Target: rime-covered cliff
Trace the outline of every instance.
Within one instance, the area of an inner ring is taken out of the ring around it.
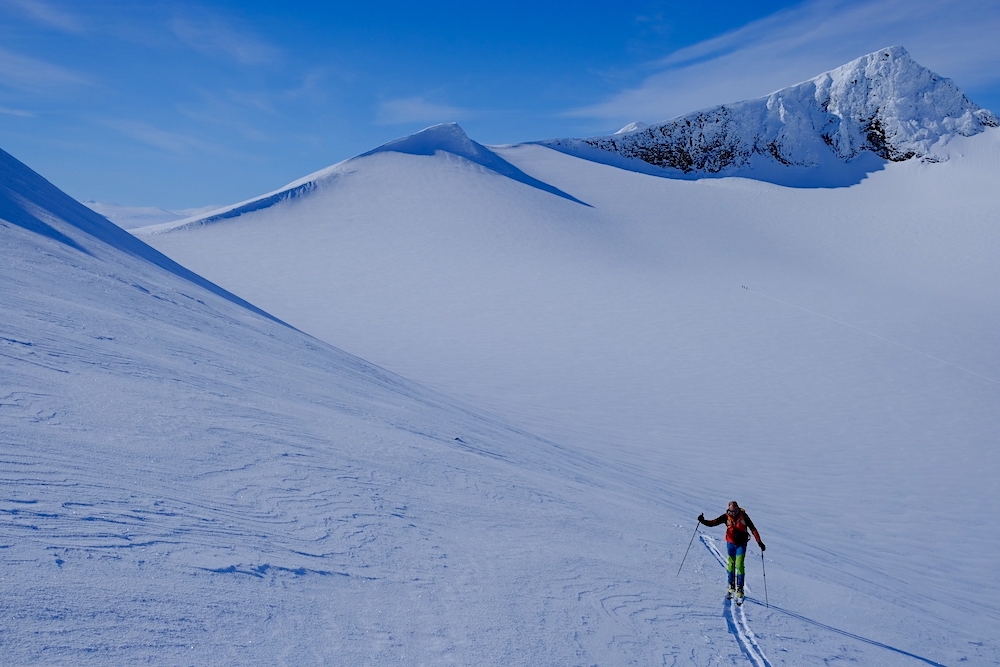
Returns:
[[[784,165],[817,166],[831,152],[845,162],[868,150],[889,161],[901,161],[916,157],[935,161],[934,145],[955,135],[970,136],[1000,124],[996,115],[972,102],[953,82],[916,63],[902,46],[893,46],[865,56],[805,82],[775,92],[765,97],[706,109],[647,127],[634,123],[613,135],[586,139],[559,139],[542,143],[569,153],[597,149],[687,173],[698,172],[717,173],[746,166],[755,155],[766,156]]]

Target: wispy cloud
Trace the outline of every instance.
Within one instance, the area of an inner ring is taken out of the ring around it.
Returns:
[[[200,52],[213,57],[221,57],[233,60],[240,64],[249,65],[269,64],[278,60],[281,54],[279,49],[253,34],[249,29],[239,29],[228,22],[218,17],[200,17],[196,18],[177,18],[172,21],[171,28],[175,36],[188,46]]]
[[[198,156],[211,155],[232,158],[245,162],[266,163],[267,157],[239,150],[226,144],[205,140],[187,132],[163,129],[145,121],[126,119],[106,119],[94,119],[99,124],[117,131],[129,138],[155,148],[179,155],[188,156],[193,155]]]
[[[213,132],[222,132],[228,135],[236,135],[253,142],[265,142],[273,140],[274,136],[259,129],[252,112],[249,119],[245,108],[238,102],[234,103],[229,97],[222,97],[211,91],[201,91],[201,102],[179,103],[174,107],[181,115],[205,128],[214,128]],[[264,109],[265,115],[273,115],[270,109]],[[254,111],[260,111],[255,106]]]
[[[184,154],[194,152],[211,152],[216,153],[221,150],[218,146],[184,133],[161,129],[143,121],[111,119],[101,123],[133,139],[154,147],[170,152]]]
[[[13,12],[35,22],[60,31],[70,33],[81,33],[85,30],[82,21],[77,17],[40,0],[0,0],[0,8]]]
[[[57,86],[70,85],[91,84],[89,78],[81,73],[34,58],[13,52],[0,47],[0,84],[24,90],[40,90]]]
[[[274,133],[261,129],[267,127],[273,128],[276,119],[287,118],[307,104],[315,104],[322,101],[327,91],[322,84],[327,74],[321,69],[314,69],[302,75],[297,85],[289,88],[282,88],[247,90],[231,89],[223,91],[205,88],[199,91],[199,101],[178,102],[175,106],[176,110],[185,117],[205,127],[213,127],[227,134],[235,134],[248,141],[259,142],[274,141]]]
[[[382,125],[391,125],[424,122],[428,123],[454,121],[468,118],[474,114],[469,110],[458,107],[431,103],[422,97],[410,97],[396,99],[384,102],[380,105],[376,117],[376,123]]]
[[[35,117],[36,114],[28,111],[23,110],[0,107],[0,114],[26,118],[31,117]]]
[[[649,66],[653,72],[639,86],[619,92],[603,102],[568,112],[567,116],[602,119],[618,123],[635,120],[657,121],[707,106],[765,95],[779,88],[802,81],[885,46],[903,44],[918,62],[954,80],[961,86],[987,85],[1000,81],[1000,6],[993,0],[874,0],[866,3],[843,0],[813,0],[744,26],[737,30],[678,51]]]
[[[313,69],[301,75],[299,84],[290,88],[249,91],[229,90],[226,94],[230,102],[242,108],[262,112],[269,115],[276,116],[281,115],[279,107],[292,103],[299,103],[304,100],[320,98],[325,90],[321,83],[328,77],[323,69]]]

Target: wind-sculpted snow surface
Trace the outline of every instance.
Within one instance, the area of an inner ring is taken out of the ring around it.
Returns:
[[[833,156],[842,161],[854,160],[866,150],[887,161],[902,161],[916,157],[937,161],[943,154],[934,148],[954,136],[972,136],[998,124],[997,116],[971,102],[954,83],[917,64],[903,48],[898,46],[877,51],[808,81],[777,91],[766,97],[707,109],[648,127],[624,128],[613,136],[584,139],[552,140],[541,144],[596,159],[604,152],[689,174],[719,174],[750,166],[756,156],[787,166],[820,167]]]

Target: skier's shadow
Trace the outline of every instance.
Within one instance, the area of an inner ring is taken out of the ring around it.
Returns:
[[[775,605],[768,605],[768,608],[785,614],[799,620],[823,629],[832,632],[881,648],[916,659],[934,667],[947,667],[941,663],[932,660],[898,648],[842,630],[826,624],[817,621],[792,611],[780,607]],[[760,600],[747,596],[745,600],[760,606],[766,606]]]

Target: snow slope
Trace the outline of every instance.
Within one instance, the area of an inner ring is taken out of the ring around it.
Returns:
[[[716,498],[684,481],[684,465],[665,476],[636,466],[617,452],[588,453],[579,444],[546,440],[371,365],[278,322],[181,269],[81,207],[4,153],[0,224],[0,476],[0,615],[3,664],[332,664],[377,665],[803,664],[840,661],[894,665],[992,661],[998,646],[973,623],[956,628],[954,614],[928,618],[910,599],[885,599],[892,582],[863,585],[847,577],[835,553],[823,556],[834,567],[822,576],[796,570],[816,552],[768,527],[765,533],[778,557],[768,563],[771,609],[758,606],[760,574],[750,562],[750,602],[739,612],[721,603],[720,573],[711,551],[697,543],[679,577],[675,570],[691,537],[691,516]],[[517,182],[517,187],[586,211],[586,207]],[[877,573],[855,561],[852,570],[869,578]],[[762,508],[753,512],[762,527],[773,520]],[[476,168],[475,178],[500,178]]]
[[[541,144],[598,161],[629,159],[685,173],[737,173],[750,166],[760,170],[761,162],[814,169],[856,159],[867,151],[886,161],[903,161],[915,157],[936,161],[946,157],[942,145],[955,136],[972,136],[1000,123],[995,115],[971,102],[950,79],[944,78],[917,64],[903,47],[897,46],[874,52],[803,83],[774,92],[768,97],[705,109],[648,127],[633,123],[611,136],[588,139],[556,139]],[[870,158],[859,167],[873,169]],[[741,175],[754,177],[753,169]]]
[[[538,437],[398,377],[290,328],[187,272],[72,200],[6,154],[0,154],[0,480],[0,647],[5,665],[63,664],[506,665],[655,664],[680,660],[701,666],[744,659],[719,612],[718,586],[703,584],[705,553],[678,578],[671,572],[687,541],[692,503],[678,490],[619,464]],[[787,643],[806,646],[814,632],[793,621]],[[866,655],[863,644],[847,654]]]
[[[620,169],[532,144],[490,149],[504,160],[589,206],[514,181],[444,148],[419,154],[384,150],[341,163],[322,187],[226,218],[139,230],[139,237],[300,328],[376,363],[525,424],[529,429],[606,464],[655,481],[653,493],[676,498],[687,520],[734,497],[748,506],[768,545],[770,597],[783,610],[765,613],[753,629],[770,664],[836,663],[913,664],[914,655],[933,663],[998,663],[992,631],[1000,617],[994,555],[1000,548],[1000,525],[988,508],[1000,467],[1000,357],[995,335],[1000,325],[1000,230],[997,226],[1000,131],[991,128],[973,137],[953,137],[944,162],[890,162],[849,189],[787,188],[743,177],[678,181]],[[718,601],[718,575],[703,549],[697,594]],[[662,562],[656,585],[668,587],[675,559]],[[692,633],[702,617],[691,615],[674,630]],[[812,644],[782,639],[806,631]]]

